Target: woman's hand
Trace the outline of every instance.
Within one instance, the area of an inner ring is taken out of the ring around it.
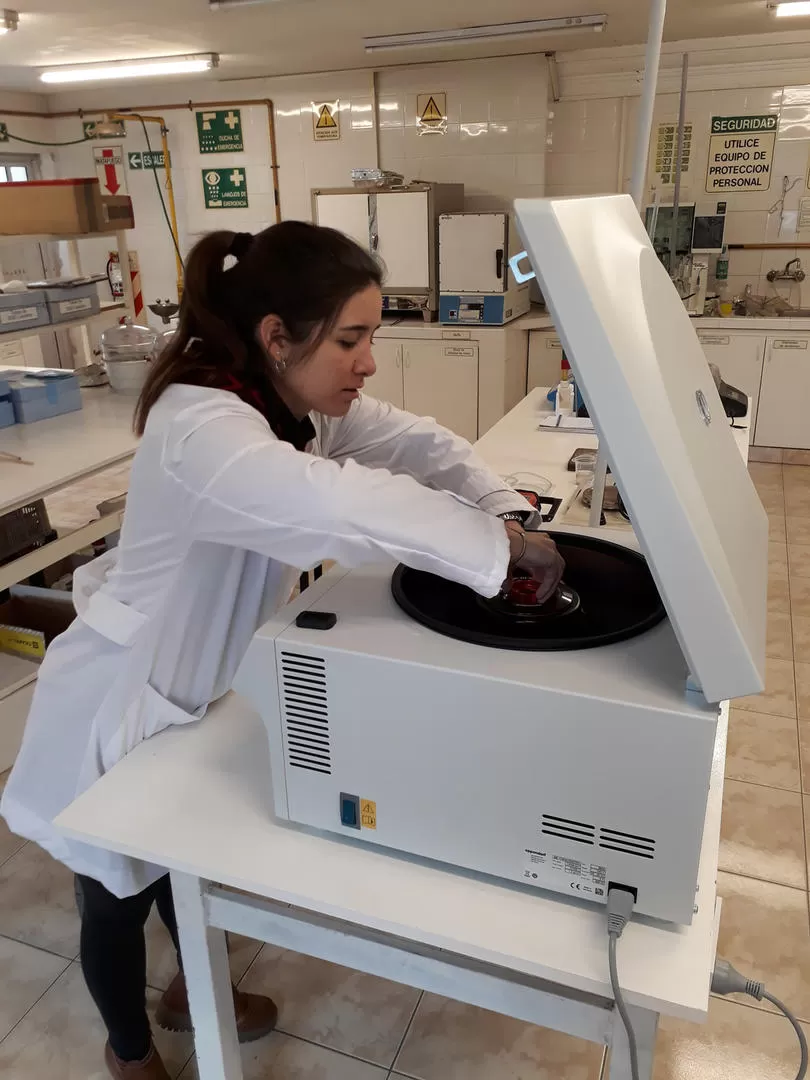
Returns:
[[[509,521],[506,525],[510,546],[510,559],[509,574],[503,586],[504,592],[509,590],[514,569],[519,569],[529,574],[537,584],[537,601],[542,604],[551,597],[559,584],[565,569],[565,564],[554,542],[547,534],[540,532],[525,532],[517,522]]]

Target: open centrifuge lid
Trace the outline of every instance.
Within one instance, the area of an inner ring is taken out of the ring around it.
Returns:
[[[554,322],[590,412],[695,682],[710,702],[757,692],[764,687],[768,521],[738,450],[693,325],[676,290],[654,252],[631,197],[617,196],[515,201],[518,224]]]

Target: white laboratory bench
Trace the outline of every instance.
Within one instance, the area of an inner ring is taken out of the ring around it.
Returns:
[[[750,429],[751,456],[756,459],[797,464],[810,464],[810,424],[805,403],[810,399],[810,318],[695,317],[692,324],[709,361],[717,364],[724,379],[749,395],[753,402]],[[527,388],[557,383],[563,353],[561,344],[549,316],[533,311],[513,324],[528,331]]]
[[[267,740],[260,718],[241,697],[232,693],[217,703],[200,723],[162,733],[140,745],[60,815],[56,823],[71,837],[166,867],[171,872],[194,1026],[200,1080],[237,1080],[242,1074],[233,1014],[224,930],[228,930],[610,1046],[610,1078],[629,1080],[628,1045],[609,990],[605,909],[554,894],[547,894],[278,822],[273,818]],[[719,723],[700,865],[697,914],[689,928],[639,918],[628,927],[620,943],[620,972],[639,1038],[642,1079],[650,1079],[658,1015],[706,1021],[720,910],[716,887],[727,717],[725,708]],[[564,465],[572,450],[592,437],[537,430],[538,418],[548,408],[543,391],[536,391],[496,425],[479,444],[483,457],[503,473],[527,469],[552,479],[555,495],[567,495],[573,482]]]
[[[28,424],[18,424],[0,431],[0,451],[20,457],[34,464],[20,464],[0,457],[0,516],[69,487],[129,459],[134,455],[138,440],[132,429],[134,398],[114,394],[107,387],[82,390],[83,410]],[[0,592],[119,530],[122,516],[120,512],[99,516],[95,509],[96,498],[81,526],[61,533],[57,539],[26,555],[0,566]],[[0,653],[0,772],[12,765],[18,751],[39,665],[20,657]]]
[[[0,431],[0,450],[32,461],[33,465],[21,465],[0,459],[0,515],[24,505],[133,456],[138,442],[132,428],[134,401],[132,397],[115,394],[105,387],[82,390],[82,410],[29,424],[18,424]]]

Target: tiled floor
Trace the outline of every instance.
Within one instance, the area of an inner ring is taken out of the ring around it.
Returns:
[[[719,886],[725,899],[719,951],[747,973],[767,982],[769,989],[794,1007],[810,1033],[810,927],[808,907],[808,832],[810,828],[810,467],[755,464],[750,468],[771,520],[767,693],[736,702],[731,714]],[[243,1050],[246,1080],[386,1080],[387,1076],[431,1080],[597,1080],[601,1055],[596,1046],[304,957],[239,938],[233,943],[232,968],[244,988],[272,992],[281,1007],[280,1032]],[[31,845],[22,845],[0,825],[0,1079],[102,1080],[103,1033],[77,966],[78,928],[70,874]],[[798,1061],[795,1037],[786,1021],[756,1003],[742,1004],[727,999],[713,1001],[706,1027],[663,1020],[658,1043],[654,1080],[782,1080],[795,1074]],[[173,958],[167,935],[156,920],[149,928],[150,1005],[173,974]],[[196,1078],[190,1039],[160,1034],[157,1041],[174,1077]]]

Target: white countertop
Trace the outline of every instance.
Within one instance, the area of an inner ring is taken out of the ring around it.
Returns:
[[[83,410],[28,424],[17,424],[0,432],[0,450],[34,462],[31,466],[0,460],[0,514],[40,498],[82,477],[88,476],[133,455],[139,441],[131,428],[135,398],[117,394],[104,387],[82,390]]]
[[[553,329],[553,322],[549,314],[541,306],[535,305],[531,311],[502,326],[487,326],[476,324],[445,325],[437,322],[425,322],[422,318],[409,315],[404,316],[389,312],[384,316],[382,325],[378,333],[384,337],[396,337],[398,333],[410,337],[423,335],[432,337],[441,336],[440,331],[451,332],[461,330],[477,335],[481,333],[497,333],[506,330],[512,331],[545,330]]]
[[[696,331],[706,330],[717,331],[721,330],[727,333],[741,331],[774,331],[787,334],[802,332],[810,332],[810,318],[768,317],[746,317],[733,316],[729,317],[700,317],[692,320]]]
[[[539,427],[539,421],[553,410],[547,398],[549,387],[539,387],[532,390],[506,417],[487,432],[476,444],[476,448],[487,463],[502,475],[517,475],[520,486],[531,487],[529,474],[543,477],[552,482],[551,494],[566,501],[573,495],[576,489],[574,474],[567,470],[567,462],[577,448],[597,448],[598,440],[596,434],[574,433]],[[737,421],[732,431],[743,460],[748,460],[748,418]]]
[[[385,332],[383,336],[396,336],[396,330],[411,336],[429,331],[435,336],[437,330],[452,331],[462,329],[478,334],[482,332],[497,332],[505,329],[528,331],[555,331],[553,320],[548,312],[536,304],[531,311],[502,327],[482,326],[475,324],[460,326],[447,326],[437,323],[425,323],[421,319],[386,316],[381,330]],[[776,332],[787,334],[803,332],[810,333],[810,318],[769,317],[765,318],[732,316],[728,317],[696,317],[692,321],[696,331],[722,331],[729,333],[741,331]]]

